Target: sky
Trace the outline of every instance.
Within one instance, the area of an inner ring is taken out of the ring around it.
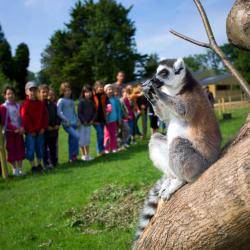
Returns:
[[[204,53],[205,49],[197,46],[175,37],[169,33],[169,29],[174,29],[179,32],[201,41],[207,41],[207,37],[198,12],[193,0],[117,0],[126,7],[134,6],[129,14],[129,18],[135,22],[136,32],[135,38],[138,52],[145,54],[157,53],[160,58],[173,58],[182,57],[199,53]],[[11,46],[14,54],[17,45],[22,42],[26,43],[29,47],[30,51],[30,63],[29,70],[36,72],[40,71],[41,66],[40,62],[41,54],[49,43],[49,39],[53,34],[55,30],[63,29],[65,23],[69,22],[69,14],[77,0],[0,0],[0,23],[7,39]],[[226,18],[235,0],[201,0],[206,11],[216,38],[219,44],[227,43],[226,32]]]

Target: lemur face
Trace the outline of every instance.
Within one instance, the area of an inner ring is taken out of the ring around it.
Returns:
[[[182,58],[180,58],[176,60],[167,60],[161,61],[156,71],[156,73],[153,78],[144,82],[142,86],[144,92],[145,94],[146,92],[149,97],[156,91],[154,91],[154,87],[158,88],[159,89],[163,92],[168,95],[174,96],[180,92],[184,85],[184,79],[186,75],[186,69],[185,64]]]
[[[183,80],[186,74],[186,69],[185,64],[182,58],[180,58],[176,60],[165,60],[161,62],[157,69],[155,77],[158,81],[157,87],[161,89],[161,91],[162,91],[169,95],[175,95],[179,93],[183,86]],[[158,83],[161,82],[161,84]]]

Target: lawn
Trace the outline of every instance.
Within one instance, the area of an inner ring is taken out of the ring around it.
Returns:
[[[133,236],[138,207],[142,200],[147,189],[159,178],[160,174],[152,165],[148,157],[147,146],[147,141],[140,141],[135,145],[131,146],[128,150],[98,158],[88,163],[79,161],[72,165],[67,164],[67,142],[65,133],[61,129],[59,141],[59,152],[61,165],[52,172],[34,176],[29,174],[22,178],[10,178],[6,181],[0,179],[0,249],[84,249],[88,250],[97,249],[129,249]],[[223,144],[234,136],[243,123],[249,110],[245,109],[232,110],[233,119],[228,121],[219,120],[223,136]],[[92,130],[92,142],[91,153],[95,156],[95,134]],[[25,171],[28,172],[29,166],[25,162]]]

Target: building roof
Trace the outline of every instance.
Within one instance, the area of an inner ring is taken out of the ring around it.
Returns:
[[[221,81],[227,79],[234,77],[229,73],[225,72],[227,73],[225,73],[218,75],[210,76],[199,80],[200,84],[202,85],[217,84]]]

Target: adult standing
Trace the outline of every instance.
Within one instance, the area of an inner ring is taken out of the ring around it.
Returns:
[[[124,84],[125,78],[125,72],[123,71],[119,71],[116,76],[116,81],[117,82],[113,83],[113,87],[118,90],[119,94],[120,99],[122,96],[122,88],[123,90],[126,86],[125,82]]]
[[[124,83],[125,79],[125,72],[123,71],[118,71],[117,75],[116,76],[116,82],[112,84],[112,86],[116,93],[118,93],[117,98],[121,99],[123,94],[122,92],[124,88],[125,89],[127,85]],[[119,128],[118,129],[118,140],[120,141],[124,141],[122,137],[122,135],[127,134],[128,132],[128,128],[125,124],[125,127],[123,122],[122,121],[119,125],[118,123]],[[124,116],[124,113],[122,113],[122,116]],[[124,111],[123,109],[122,112]]]

